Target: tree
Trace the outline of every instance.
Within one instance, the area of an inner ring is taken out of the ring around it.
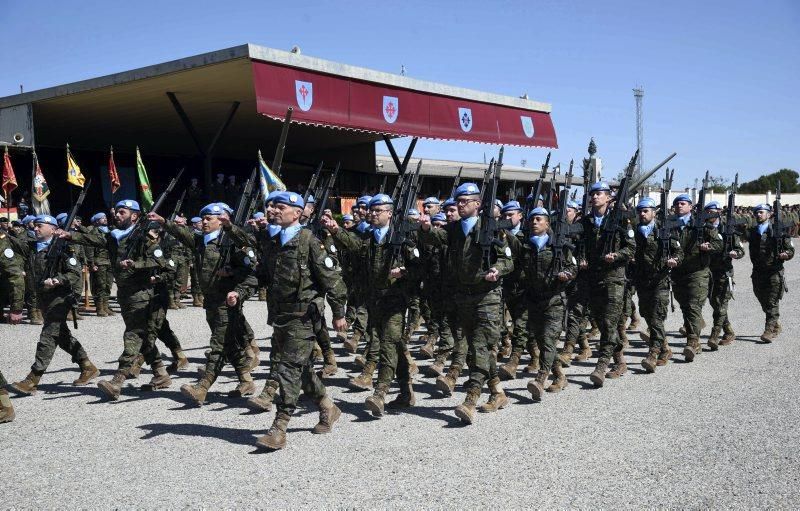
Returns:
[[[716,193],[724,193],[729,189],[730,185],[728,180],[720,176],[714,176],[709,173],[708,189]]]
[[[800,192],[800,185],[798,181],[800,174],[793,170],[784,168],[774,173],[763,175],[752,181],[742,183],[739,187],[739,193],[759,194],[775,190],[779,181],[781,184],[781,191],[785,193],[795,193]]]

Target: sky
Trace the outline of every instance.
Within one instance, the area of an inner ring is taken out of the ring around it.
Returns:
[[[531,99],[550,103],[560,149],[553,151],[552,164],[584,158],[590,137],[594,137],[608,176],[625,167],[636,148],[634,86],[644,88],[644,168],[652,167],[675,150],[675,186],[689,186],[706,171],[731,179],[739,171],[741,182],[781,168],[800,170],[800,93],[800,0],[639,2],[615,0],[593,1],[404,1],[400,2],[322,1],[139,1],[135,2],[0,0],[0,96],[38,89],[140,67],[246,43],[287,50],[298,44],[303,54],[397,74],[403,65],[409,77],[512,96],[527,94]],[[421,140],[414,156],[481,162],[497,154],[498,146]],[[539,168],[549,150],[542,148],[506,148],[506,163]]]

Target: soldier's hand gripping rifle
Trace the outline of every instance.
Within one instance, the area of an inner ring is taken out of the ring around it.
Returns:
[[[560,192],[558,202],[558,212],[555,221],[551,227],[553,235],[552,240],[552,246],[554,254],[551,269],[551,275],[555,277],[564,270],[565,249],[575,250],[575,246],[571,243],[571,236],[576,233],[581,231],[581,226],[578,224],[569,224],[567,217],[567,212],[573,173],[573,161],[571,161],[569,170],[565,177],[564,187]]]
[[[726,216],[725,223],[722,227],[723,245],[723,257],[730,258],[730,252],[735,250],[736,246],[735,241],[739,224],[735,217],[735,200],[738,189],[738,173],[737,173],[728,195]],[[732,267],[726,274],[731,292],[731,298],[735,299],[733,292],[735,290],[734,271]]]
[[[662,184],[660,202],[660,223],[656,228],[655,235],[660,247],[662,264],[667,272],[667,282],[669,291],[671,310],[675,312],[674,299],[671,278],[671,268],[667,265],[667,261],[672,258],[671,245],[674,229],[678,227],[679,223],[677,219],[674,215],[670,215],[669,206],[669,197],[674,175],[674,170],[667,169],[665,178]]]
[[[311,217],[308,222],[308,225],[317,238],[321,239],[325,229],[320,223],[328,202],[330,194],[337,179],[341,165],[340,161],[336,166],[333,172],[328,178],[325,186],[322,190],[319,197],[315,197],[317,202]]]
[[[127,239],[125,255],[122,260],[132,260],[140,251],[146,235],[147,226],[149,222],[147,215],[141,212],[133,229]],[[157,213],[164,203],[166,199],[173,190],[184,172],[185,168],[181,168],[177,174],[170,182],[167,187],[158,198],[149,212]]]
[[[777,181],[775,198],[773,204],[773,217],[771,233],[774,244],[774,256],[778,258],[784,246],[784,240],[790,238],[789,230],[791,226],[784,224],[781,200],[781,182]],[[780,276],[784,291],[788,293],[788,288],[782,269]]]
[[[411,172],[406,172],[399,178],[400,182],[400,188],[398,197],[395,203],[394,211],[390,228],[389,239],[393,251],[390,269],[401,255],[403,247],[409,243],[409,239],[411,232],[416,231],[419,227],[419,223],[413,223],[408,220],[408,213],[416,204],[416,199],[420,181],[419,176],[423,160],[419,160],[415,171]]]
[[[485,174],[481,194],[480,228],[478,234],[478,241],[482,249],[482,257],[488,271],[491,267],[491,252],[494,247],[502,243],[498,238],[498,231],[511,228],[511,222],[504,220],[497,220],[494,216],[495,202],[503,164],[504,147],[501,146],[497,161],[492,160]]]
[[[45,255],[45,270],[41,277],[40,284],[58,274],[64,252],[67,246],[67,240],[54,236]],[[85,199],[87,192],[91,185],[91,178],[85,184],[77,200],[70,211],[63,229],[65,232],[70,230],[77,214]],[[78,302],[78,297],[74,292],[70,292],[66,300],[73,314],[73,325],[76,330],[78,328],[76,307]],[[32,264],[31,268],[36,268]]]

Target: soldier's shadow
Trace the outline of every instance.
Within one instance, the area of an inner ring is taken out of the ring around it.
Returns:
[[[89,404],[97,403],[102,401],[102,393],[95,385],[81,386],[76,386],[66,382],[59,382],[51,384],[42,384],[38,385],[38,390],[46,396],[41,399],[45,401],[86,396],[98,398],[98,401],[91,401]]]
[[[765,345],[769,343],[764,343],[760,338],[760,336],[747,336],[737,335],[736,337],[736,341],[743,340],[741,341],[749,342],[755,344],[763,344]]]
[[[164,435],[174,435],[178,436],[203,437],[221,440],[229,443],[251,447],[255,446],[255,442],[258,436],[255,433],[245,429],[221,427],[198,424],[175,424],[154,423],[138,426],[137,428],[146,432],[140,439],[147,440]]]

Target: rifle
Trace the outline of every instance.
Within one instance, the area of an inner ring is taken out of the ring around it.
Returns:
[[[736,194],[738,190],[738,173],[737,173],[728,195],[726,217],[725,223],[722,227],[723,245],[723,257],[729,257],[728,254],[735,249],[735,239],[737,232],[739,223],[734,216]],[[726,274],[731,292],[731,298],[734,299],[733,292],[735,289],[734,272],[732,267]]]
[[[582,202],[581,211],[583,215],[587,215],[589,213],[588,208],[589,204],[588,201],[590,182],[591,177],[589,173],[590,167],[590,159],[584,158],[582,162],[583,174],[583,197]]]
[[[459,169],[457,174],[454,179],[451,191],[450,197],[452,198],[455,196],[455,192],[460,183],[462,171],[463,171],[463,167],[462,165]]]
[[[552,211],[553,205],[553,195],[557,189],[557,174],[560,173],[560,163],[553,168],[553,173],[551,179],[548,184],[547,198],[545,199],[544,204],[545,208],[548,212]]]
[[[627,205],[631,181],[634,169],[638,159],[639,153],[638,148],[626,168],[624,177],[621,181],[614,206],[611,212],[602,227],[603,247],[603,256],[617,251],[617,233],[624,230],[622,223],[627,217],[627,210],[625,209]]]
[[[252,201],[253,188],[256,188],[258,167],[255,167],[246,183],[242,193],[239,198],[231,223],[236,226],[240,227],[246,222],[247,218],[248,201]],[[231,257],[234,247],[233,241],[225,229],[222,229],[219,236],[219,257],[212,271],[211,277],[212,283],[216,283],[221,269],[229,266]]]
[[[280,179],[282,162],[289,128],[293,111],[293,107],[288,107],[287,110],[278,144],[276,148],[276,152],[273,161],[272,169],[276,176]]]
[[[378,191],[379,194],[383,194],[385,190],[387,184],[388,176],[384,176],[381,184]],[[338,169],[338,164],[337,167]]]
[[[317,237],[322,238],[321,234],[324,229],[320,224],[320,220],[326,208],[334,183],[336,182],[341,165],[340,161],[336,166],[333,172],[329,177],[324,188],[317,199],[317,204],[308,222],[308,226]]]
[[[567,219],[567,205],[569,198],[573,173],[573,161],[571,161],[569,170],[565,177],[565,182],[564,187],[560,192],[558,203],[558,213],[555,221],[551,228],[553,234],[552,241],[552,247],[554,255],[551,267],[551,275],[555,277],[564,270],[564,252],[566,248],[574,250],[574,245],[568,239],[570,235],[580,231],[580,224],[570,224]]]
[[[511,227],[511,222],[504,220],[498,221],[494,216],[494,204],[500,179],[503,163],[504,146],[501,146],[498,158],[496,162],[492,159],[484,175],[483,185],[481,191],[481,196],[480,227],[478,235],[478,241],[482,248],[482,256],[488,270],[491,266],[491,251],[494,246],[501,244],[497,237],[497,233],[503,229],[507,229]]]
[[[419,160],[416,169],[412,173],[406,172],[399,178],[400,185],[400,189],[397,201],[396,201],[389,234],[389,242],[392,246],[393,252],[391,266],[401,255],[402,248],[410,242],[409,237],[411,233],[419,228],[419,224],[408,221],[408,211],[415,205],[416,201],[417,191],[420,183],[419,176],[423,160]]]
[[[127,239],[125,255],[122,260],[130,260],[140,251],[144,238],[147,226],[149,221],[143,211],[141,212],[133,229]],[[176,185],[186,168],[181,168],[175,177],[173,178],[154,204],[150,212],[157,212],[163,204]]]
[[[508,194],[508,199],[509,201],[517,199],[516,198],[517,182],[516,178],[512,183],[511,187]]]
[[[57,274],[61,259],[67,244],[67,240],[54,236],[45,255],[45,271],[40,282],[50,279]],[[84,201],[91,184],[91,178],[85,184],[66,220],[63,230],[68,232],[72,226],[79,209],[82,205]],[[73,314],[73,325],[76,330],[78,327],[76,306],[79,300],[72,291],[66,300]],[[31,268],[35,268],[34,264]]]
[[[673,180],[674,170],[667,169],[665,178],[662,183],[660,205],[660,211],[661,223],[655,230],[655,235],[660,246],[662,263],[667,269],[667,281],[669,289],[670,303],[672,312],[675,311],[673,290],[671,283],[671,269],[666,264],[669,259],[672,258],[671,249],[671,243],[673,230],[677,227],[679,222],[674,215],[670,215],[669,208],[669,196]]]
[[[783,215],[781,201],[781,182],[777,181],[775,199],[773,203],[773,220],[771,232],[771,237],[774,243],[774,255],[777,259],[784,244],[784,239],[790,238],[789,232],[790,226],[785,224],[783,220]],[[784,291],[788,293],[788,288],[783,271],[782,269],[780,275]]]
[[[705,211],[706,197],[709,179],[709,171],[707,170],[702,183],[702,186],[698,195],[694,220],[693,221],[691,227],[701,233],[707,226],[707,220],[712,218],[712,215]]]
[[[523,226],[527,235],[527,217],[530,211],[536,207],[536,204],[541,193],[544,181],[548,172],[551,153],[549,152],[543,165],[539,177],[531,189],[531,196],[526,197],[526,201],[524,213],[524,218],[525,222]]]
[[[186,196],[187,190],[185,187],[173,210],[169,217],[169,221],[173,221],[176,216],[179,214]]]
[[[309,195],[315,191],[318,182],[320,178],[324,162],[321,161],[318,165],[304,194],[303,198],[304,204],[307,202]]]

